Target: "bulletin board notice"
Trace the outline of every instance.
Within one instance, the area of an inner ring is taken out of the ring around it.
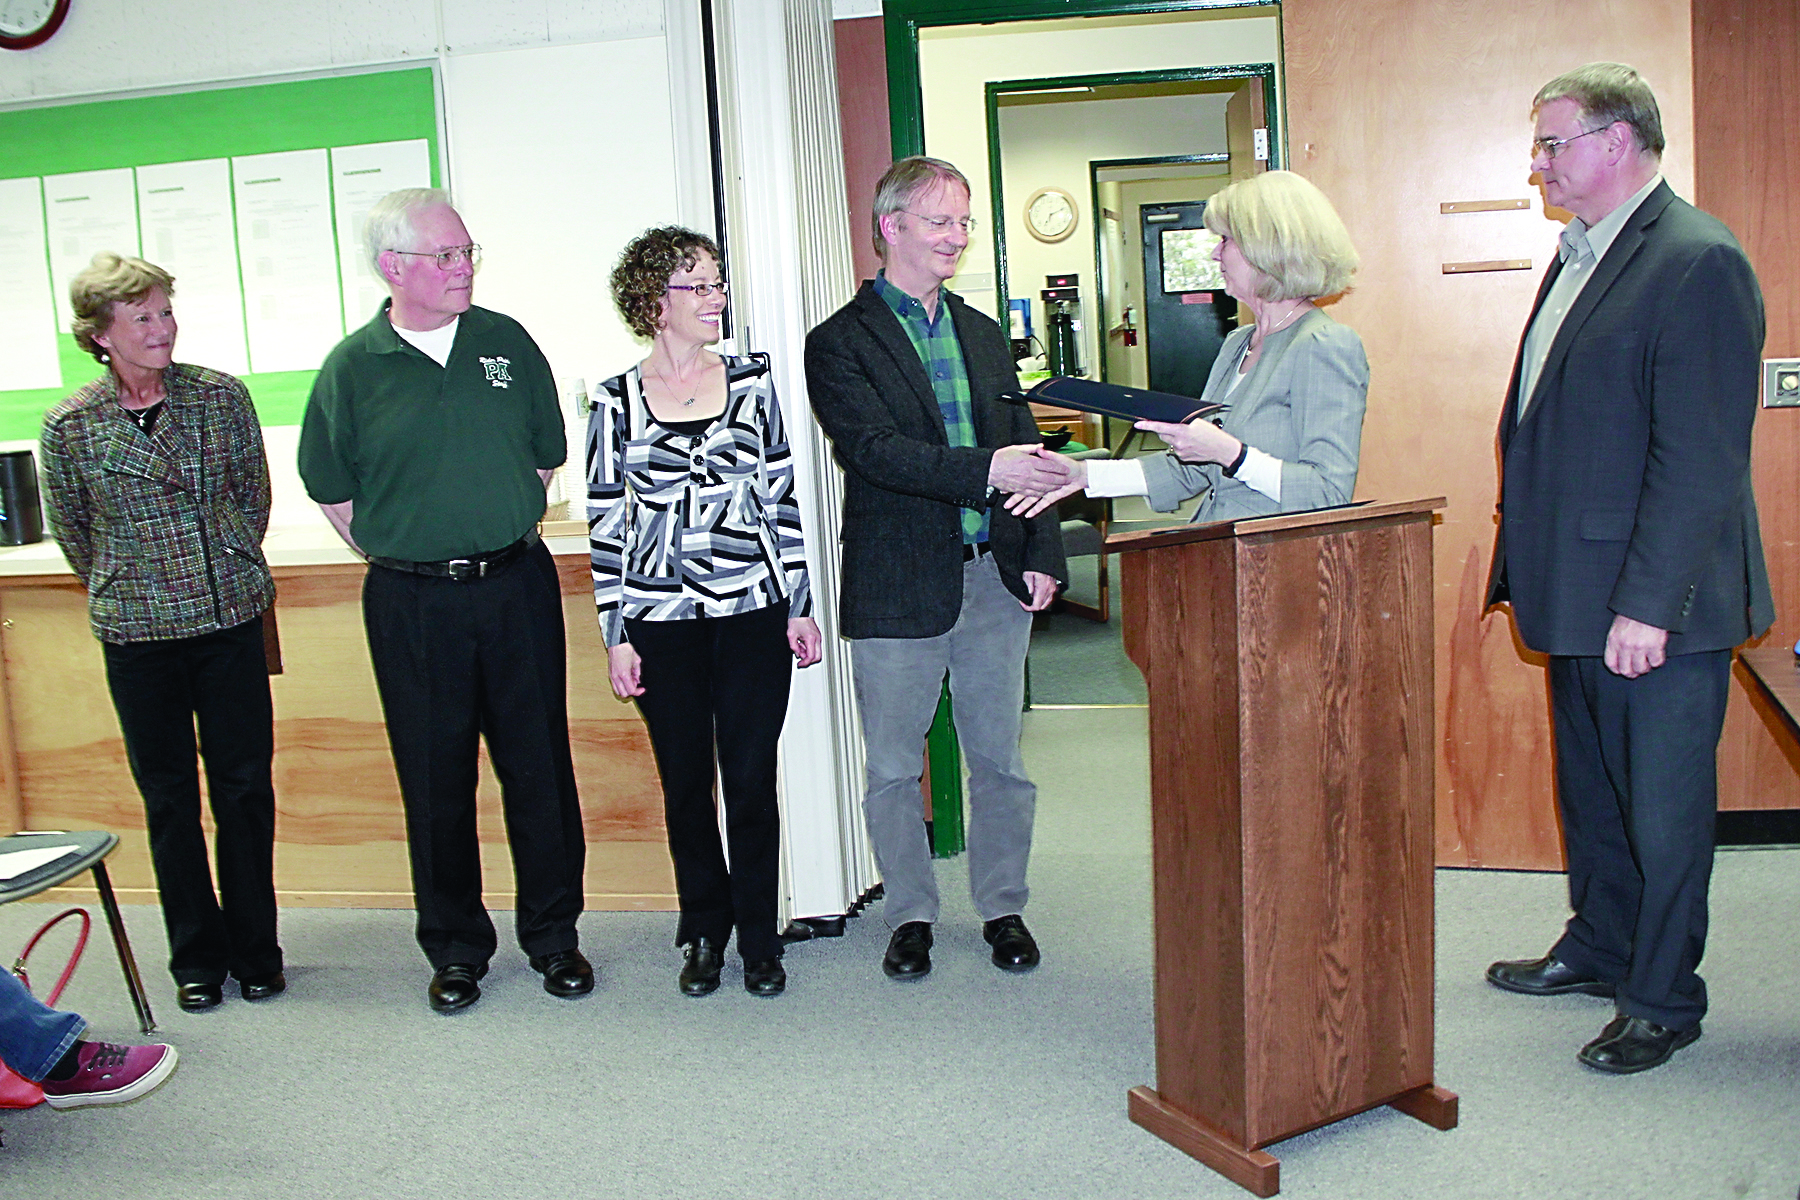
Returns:
[[[77,347],[69,330],[68,282],[100,250],[140,256],[176,277],[177,360],[224,370],[245,380],[264,426],[296,424],[323,355],[348,331],[367,322],[383,296],[360,254],[360,220],[374,200],[394,188],[431,185],[441,178],[435,70],[420,66],[306,80],[0,111],[0,280],[0,327],[8,328],[7,352],[0,356],[0,441],[35,438],[44,412],[104,369]]]

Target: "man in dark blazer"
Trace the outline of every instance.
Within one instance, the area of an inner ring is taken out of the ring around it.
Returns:
[[[1544,958],[1493,963],[1487,978],[1502,989],[1536,995],[1578,992],[1616,999],[1616,1016],[1577,1057],[1602,1072],[1630,1073],[1655,1067],[1698,1038],[1707,995],[1697,969],[1704,949],[1716,803],[1716,748],[1724,720],[1732,647],[1768,629],[1773,611],[1751,487],[1750,452],[1765,324],[1760,289],[1744,252],[1724,225],[1674,196],[1658,171],[1664,142],[1655,96],[1631,67],[1602,63],[1579,68],[1547,84],[1535,99],[1534,163],[1549,205],[1574,213],[1527,326],[1500,425],[1501,514],[1488,603],[1510,602],[1522,642],[1549,655],[1557,782],[1573,912],[1562,937]]]
[[[845,471],[839,627],[853,645],[853,669],[865,740],[867,779],[864,813],[885,890],[885,914],[893,933],[882,966],[892,979],[917,979],[927,975],[939,898],[920,805],[923,745],[948,673],[957,733],[970,771],[968,854],[971,890],[995,966],[1026,971],[1039,962],[1039,949],[1021,918],[1036,796],[1019,752],[1024,664],[1032,613],[1047,606],[1066,572],[1056,514],[1025,520],[1004,511],[1006,494],[1043,495],[1067,481],[1067,466],[1032,454],[1040,440],[1028,406],[999,399],[1019,387],[1009,345],[998,325],[942,286],[954,275],[972,225],[968,181],[949,163],[917,156],[895,162],[877,186],[872,233],[884,270],[807,337],[806,368],[811,404]]]

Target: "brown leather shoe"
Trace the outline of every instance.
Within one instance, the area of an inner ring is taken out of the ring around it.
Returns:
[[[1573,993],[1581,993],[1606,998],[1615,997],[1615,984],[1597,978],[1580,974],[1550,954],[1537,959],[1502,961],[1491,964],[1486,973],[1487,981],[1501,989],[1524,994],[1546,996]]]
[[[1604,1072],[1615,1074],[1637,1073],[1662,1065],[1678,1050],[1698,1040],[1701,1035],[1700,1025],[1678,1030],[1668,1028],[1642,1018],[1619,1015],[1605,1026],[1599,1037],[1584,1046],[1578,1053],[1578,1060],[1585,1065]]]

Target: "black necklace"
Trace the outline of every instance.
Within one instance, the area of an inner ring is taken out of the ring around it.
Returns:
[[[143,409],[129,409],[121,405],[121,409],[134,424],[142,431],[149,432],[152,428],[165,402],[161,400]]]

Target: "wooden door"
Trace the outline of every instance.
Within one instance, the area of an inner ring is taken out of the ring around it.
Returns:
[[[1267,170],[1269,149],[1263,80],[1259,77],[1246,80],[1228,100],[1226,109],[1227,147],[1230,157],[1230,176],[1235,181]]]
[[[1530,99],[1544,82],[1587,61],[1632,62],[1657,89],[1669,142],[1663,168],[1677,194],[1694,195],[1688,0],[1628,0],[1590,7],[1549,0],[1516,0],[1499,20],[1494,5],[1457,0],[1283,0],[1289,164],[1321,187],[1339,209],[1363,259],[1354,288],[1329,314],[1362,335],[1372,372],[1358,494],[1378,498],[1448,494],[1435,542],[1438,860],[1447,865],[1561,868],[1561,846],[1552,797],[1548,697],[1543,660],[1520,647],[1508,613],[1482,611],[1483,589],[1495,530],[1497,421],[1522,327],[1562,226],[1547,217],[1529,173]],[[1530,270],[1444,274],[1447,261],[1531,259]],[[1445,201],[1528,199],[1523,210],[1444,214]]]

